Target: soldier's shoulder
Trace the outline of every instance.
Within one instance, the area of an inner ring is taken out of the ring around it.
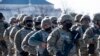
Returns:
[[[93,31],[94,27],[90,26],[92,27],[87,28],[86,32],[87,31]]]
[[[32,34],[32,36],[39,35],[43,32],[43,30],[39,30],[39,31],[34,32],[34,34]]]
[[[53,29],[51,33],[49,34],[52,35],[56,35],[60,33],[61,29],[58,27],[54,29]]]
[[[74,24],[73,26],[72,24],[71,30],[78,30],[76,29],[82,25],[79,24]]]

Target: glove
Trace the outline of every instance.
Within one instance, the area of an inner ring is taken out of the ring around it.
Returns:
[[[89,44],[88,51],[89,54],[94,54],[95,50],[95,44]]]
[[[28,56],[28,52],[23,51],[19,53],[22,55],[20,56]]]

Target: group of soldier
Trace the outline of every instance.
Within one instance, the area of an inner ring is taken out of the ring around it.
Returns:
[[[19,14],[17,17],[13,16],[10,19],[10,23],[8,23],[4,21],[5,19],[3,14],[1,12],[0,14],[0,56],[100,56],[100,13],[98,13],[94,14],[93,20],[90,19],[92,18],[88,15],[78,14],[74,16],[74,17],[69,14],[62,14],[59,18],[54,16],[50,17],[48,16],[42,17],[44,16],[33,16],[35,17],[25,14]],[[93,25],[90,24],[93,23]]]

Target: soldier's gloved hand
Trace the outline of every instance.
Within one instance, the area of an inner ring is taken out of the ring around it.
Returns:
[[[44,42],[40,45],[44,48],[47,48],[47,43],[44,43]]]
[[[28,52],[23,51],[19,53],[22,55],[20,56],[28,56]]]

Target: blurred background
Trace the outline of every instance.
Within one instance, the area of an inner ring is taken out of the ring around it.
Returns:
[[[83,13],[81,14],[88,14],[92,16],[95,12],[96,13],[100,12],[100,5],[99,7],[100,3],[100,0],[0,0],[0,12],[3,12],[4,16],[5,14],[5,19],[8,20],[9,18],[10,17],[14,15],[15,16],[16,16],[21,13],[27,14],[35,16],[40,15],[45,16],[43,15],[48,16],[55,16],[59,17],[62,13],[66,13],[64,14],[70,13],[75,14],[75,13],[79,14]]]

